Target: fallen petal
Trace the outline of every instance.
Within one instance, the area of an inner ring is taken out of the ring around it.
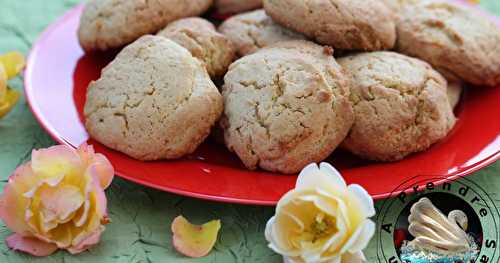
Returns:
[[[221,226],[220,220],[214,220],[202,225],[194,225],[189,222],[182,216],[178,216],[173,222],[171,227],[173,234],[173,244],[175,249],[180,253],[188,257],[197,258],[205,256],[213,249]]]
[[[30,254],[34,256],[41,257],[48,256],[54,253],[59,248],[54,244],[48,243],[35,238],[29,237],[24,237],[18,234],[13,234],[6,238],[6,245],[11,249],[24,252]]]

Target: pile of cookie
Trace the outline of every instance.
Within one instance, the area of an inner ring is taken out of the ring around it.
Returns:
[[[139,160],[177,159],[192,153],[215,130],[221,131],[226,148],[237,154],[247,168],[284,173],[296,173],[309,163],[322,161],[339,147],[362,158],[378,161],[397,161],[413,153],[423,151],[446,136],[457,122],[453,109],[458,102],[462,86],[466,83],[475,85],[471,89],[492,88],[500,83],[500,29],[491,21],[466,6],[443,0],[254,0],[91,0],[85,7],[78,32],[81,45],[88,53],[124,47],[112,62],[102,70],[101,78],[89,84],[84,112],[87,130],[93,138],[107,146]],[[216,27],[211,21],[198,17],[215,9],[218,13],[236,13]]]

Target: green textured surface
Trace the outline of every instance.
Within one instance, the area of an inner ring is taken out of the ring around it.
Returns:
[[[281,262],[281,258],[268,249],[263,234],[267,219],[273,215],[273,209],[269,208],[212,203],[173,195],[150,189],[116,178],[107,193],[109,202],[109,211],[112,223],[108,225],[100,245],[78,256],[72,256],[65,252],[60,252],[48,258],[38,259],[10,251],[2,241],[10,232],[4,225],[0,225],[0,262],[183,262]],[[0,20],[0,53],[17,50],[27,53],[32,43],[46,26],[78,2],[78,0],[2,0]],[[23,99],[8,117],[0,121],[0,188],[4,185],[9,175],[14,168],[28,159],[33,148],[46,147],[54,143],[35,121]],[[221,218],[223,226],[219,240],[214,251],[206,258],[195,260],[183,258],[174,251],[171,244],[170,223],[180,213],[195,222],[200,223],[216,218]],[[500,197],[497,193],[500,188],[500,161],[493,165],[469,177],[487,190],[500,205]],[[482,6],[500,15],[500,0],[482,0]],[[373,241],[365,252],[369,262],[375,262],[375,244]],[[19,78],[11,82],[11,87],[22,90],[22,80]]]

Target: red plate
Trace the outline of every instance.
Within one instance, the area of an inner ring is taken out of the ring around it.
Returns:
[[[453,179],[469,174],[499,159],[500,155],[500,88],[473,88],[467,93],[457,113],[460,119],[454,131],[443,141],[425,152],[413,155],[402,161],[394,163],[367,163],[342,152],[336,152],[328,160],[341,170],[348,183],[359,183],[376,199],[387,197],[400,183],[417,175],[444,176]],[[76,146],[89,140],[80,117],[86,88],[89,81],[98,78],[100,69],[112,59],[113,54],[85,55],[79,45],[76,34],[82,7],[78,6],[49,27],[35,44],[28,60],[28,65],[25,76],[25,93],[33,113],[45,130],[59,143]],[[274,205],[281,196],[294,186],[296,176],[288,176],[258,171],[247,171],[239,160],[222,146],[210,141],[204,143],[196,153],[185,159],[174,161],[150,162],[141,162],[109,149],[94,141],[90,140],[98,152],[104,153],[114,165],[117,175],[134,182],[162,190],[188,196],[218,201],[262,205]]]

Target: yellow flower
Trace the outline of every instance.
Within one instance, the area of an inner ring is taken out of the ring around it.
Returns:
[[[45,149],[33,151],[31,161],[19,167],[10,178],[0,198],[0,217],[9,229],[15,233],[6,238],[6,244],[9,248],[29,253],[36,256],[47,256],[59,249],[65,249],[74,254],[79,253],[98,243],[105,224],[108,222],[106,207],[107,203],[104,191],[110,184],[114,175],[114,171],[108,160],[102,154],[96,154],[91,146],[83,145],[76,150],[67,146],[60,145]]]
[[[375,224],[369,218],[375,215],[373,200],[367,192],[359,185],[351,185],[347,186],[344,180],[337,170],[327,163],[321,163],[319,168],[315,163],[305,167],[298,177],[296,188],[285,194],[279,202],[276,209],[276,215],[269,220],[266,227],[265,235],[271,249],[284,256],[285,262],[295,263],[344,262],[361,262],[365,261],[363,250],[367,245],[375,231]]]
[[[18,75],[25,65],[25,60],[23,55],[18,52],[11,52],[0,56],[0,118],[4,117],[15,105],[19,99],[20,96],[18,92],[9,88],[7,85],[7,80],[11,79]]]

